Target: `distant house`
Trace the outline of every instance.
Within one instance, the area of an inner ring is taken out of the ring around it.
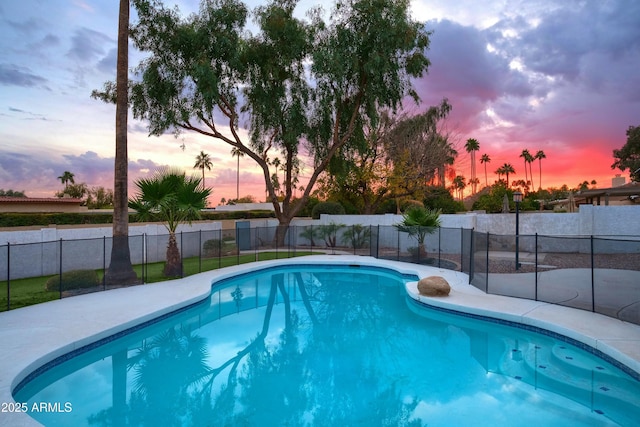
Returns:
[[[631,205],[636,204],[640,205],[640,183],[636,182],[631,182],[626,184],[614,187],[601,189],[591,189],[580,191],[575,195],[576,202],[577,204],[606,205]]]
[[[70,198],[39,198],[17,197],[0,197],[0,213],[41,213],[82,212],[87,210],[87,206],[81,206],[82,199]]]

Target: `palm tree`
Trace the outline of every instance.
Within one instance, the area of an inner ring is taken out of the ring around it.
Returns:
[[[463,198],[463,191],[466,186],[465,179],[463,176],[459,175],[454,178],[453,182],[453,186],[454,190],[456,190],[458,194],[458,197],[461,201]]]
[[[128,230],[129,219],[128,206],[128,167],[127,130],[128,108],[128,53],[129,31],[129,0],[120,0],[119,7],[118,39],[117,44],[116,95],[116,127],[114,173],[114,185],[112,239],[112,243],[110,263],[104,278],[106,285],[114,285],[133,284],[139,281],[131,263]]]
[[[75,184],[74,178],[74,174],[68,171],[65,171],[62,175],[58,177],[58,178],[65,187],[65,189],[67,188],[69,183]]]
[[[514,168],[513,167],[510,163],[504,163],[496,172],[499,176],[502,175],[506,175],[506,182],[508,188],[509,186],[509,174],[514,174],[516,173]]]
[[[527,162],[528,164],[529,158],[531,158],[532,157],[528,149],[523,149],[519,157],[523,158],[524,162],[525,170],[525,182],[528,181]]]
[[[480,182],[480,179],[476,177],[477,178],[470,179],[468,183],[472,185],[474,187],[472,188],[477,188]]]
[[[535,157],[539,162],[539,176],[540,180],[539,182],[539,186],[538,190],[541,190],[542,186],[541,185],[541,160],[544,158],[546,158],[544,151],[540,150],[536,153]]]
[[[163,221],[169,232],[169,240],[167,248],[167,259],[163,274],[168,277],[182,276],[182,262],[176,239],[176,229],[182,223],[191,223],[192,220],[200,218],[200,212],[206,205],[206,201],[212,190],[202,187],[200,177],[186,177],[185,173],[175,169],[166,168],[158,170],[150,179],[140,179],[135,182],[139,192],[137,196],[129,202],[129,207],[135,210],[142,221],[151,220]]]
[[[526,195],[529,191],[530,182],[521,179],[519,180],[515,180],[511,183],[512,187],[520,189],[522,189]]]
[[[205,167],[207,170],[211,170],[212,164],[209,154],[207,154],[202,150],[199,155],[196,156],[196,162],[193,167],[194,169],[198,168],[202,170],[202,188],[205,188]]]
[[[411,206],[403,215],[403,221],[395,226],[400,232],[407,232],[409,236],[417,239],[419,245],[418,248],[418,256],[425,254],[426,255],[424,240],[427,234],[434,233],[441,224],[439,216],[441,212],[439,209],[433,210],[420,206]]]
[[[485,186],[489,187],[488,186],[487,169],[487,163],[490,163],[491,161],[490,156],[487,154],[483,154],[480,159],[480,163],[482,163],[484,164],[485,174]]]
[[[475,184],[476,173],[475,152],[479,150],[479,143],[475,138],[471,138],[466,141],[465,147],[466,151],[471,154],[471,180],[468,182],[472,183],[472,194],[476,194],[476,182]]]
[[[244,152],[239,149],[235,147],[231,150],[232,157],[236,156],[237,158],[237,192],[236,199],[239,199],[239,165],[240,157],[244,157]]]

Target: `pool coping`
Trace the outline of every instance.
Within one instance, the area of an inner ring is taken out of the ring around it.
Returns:
[[[594,313],[541,302],[487,294],[468,284],[468,275],[450,270],[354,255],[312,255],[301,257],[251,263],[201,273],[182,279],[88,294],[45,303],[0,313],[0,403],[13,403],[13,389],[32,372],[61,356],[156,318],[196,303],[208,297],[213,283],[238,274],[275,266],[295,264],[331,264],[385,267],[406,274],[414,274],[420,277],[435,275],[444,277],[453,287],[448,297],[432,298],[419,296],[416,282],[407,283],[408,295],[422,304],[441,309],[538,328],[567,337],[597,350],[635,371],[640,373],[640,326]],[[26,414],[13,412],[0,414],[0,427],[40,426],[38,422]]]

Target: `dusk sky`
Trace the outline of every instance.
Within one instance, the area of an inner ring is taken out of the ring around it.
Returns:
[[[517,170],[509,179],[524,179],[524,165],[519,153],[525,148],[534,154],[542,149],[547,158],[542,161],[542,187],[576,186],[583,181],[597,180],[597,187],[608,187],[618,170],[612,170],[612,150],[625,145],[627,127],[640,125],[640,0],[482,0],[415,0],[411,2],[414,17],[433,31],[431,47],[427,54],[432,63],[428,75],[414,83],[423,103],[407,107],[417,113],[447,97],[454,108],[446,124],[460,154],[454,166],[457,174],[470,178],[470,159],[463,146],[467,138],[475,138],[481,143],[477,158],[486,153],[492,158],[488,168],[490,184],[498,178],[493,172],[507,161]],[[24,191],[28,197],[50,197],[63,188],[57,177],[67,170],[75,174],[76,182],[113,189],[115,107],[90,98],[90,93],[115,77],[118,0],[11,0],[0,3],[0,189]],[[236,195],[236,162],[226,144],[193,135],[148,137],[144,122],[129,119],[129,176],[131,182],[163,165],[180,166],[191,174],[196,157],[201,150],[211,155],[214,170],[206,172],[206,184],[213,187],[212,205]],[[251,194],[264,201],[264,186],[261,174],[246,156],[240,160],[240,196]],[[166,1],[167,6],[177,4],[184,15],[198,10],[199,0]],[[300,17],[318,0],[299,2]],[[131,49],[130,67],[136,66],[142,55]],[[478,178],[484,184],[484,166],[477,163]],[[538,187],[538,161],[533,164],[534,184]],[[265,2],[251,1],[251,7]]]

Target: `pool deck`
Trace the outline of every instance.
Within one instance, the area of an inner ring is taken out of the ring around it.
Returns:
[[[324,263],[387,267],[398,271],[423,277],[434,275],[442,276],[451,284],[452,290],[448,297],[428,298],[418,294],[416,281],[406,285],[409,295],[425,304],[445,309],[533,326],[574,339],[598,350],[635,371],[640,373],[640,326],[590,312],[534,301],[486,294],[470,285],[466,274],[449,270],[353,255],[314,255],[310,256],[240,265],[193,275],[183,279],[100,292],[54,301],[0,313],[0,401],[3,411],[9,407],[5,404],[13,403],[12,390],[28,375],[40,367],[62,355],[162,315],[167,314],[201,300],[209,295],[212,282],[241,273],[271,266],[291,264],[320,264]],[[0,426],[13,427],[40,426],[35,420],[24,413],[0,412]]]

